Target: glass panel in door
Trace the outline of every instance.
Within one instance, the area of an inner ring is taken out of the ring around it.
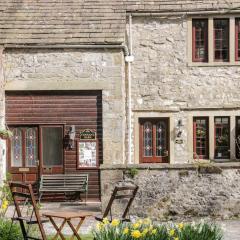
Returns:
[[[63,171],[63,127],[61,126],[41,126],[41,158],[42,172],[45,173],[51,174],[58,173],[62,173]]]

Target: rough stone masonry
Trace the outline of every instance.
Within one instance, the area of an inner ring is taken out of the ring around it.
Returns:
[[[170,220],[208,217],[226,219],[240,217],[240,164],[225,164],[221,165],[217,164],[209,165],[180,165],[168,166],[147,165],[143,166],[134,166],[138,171],[132,181],[139,186],[139,190],[130,213],[140,217],[149,217],[160,220]],[[101,175],[102,181],[102,201],[104,209],[109,199],[114,184],[125,179],[129,180],[129,170],[123,166],[102,167]],[[119,214],[124,206],[118,203],[114,207],[114,213]]]

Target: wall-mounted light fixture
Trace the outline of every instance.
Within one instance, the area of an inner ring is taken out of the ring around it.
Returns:
[[[74,148],[75,144],[75,135],[76,137],[75,125],[71,125],[73,126],[70,126],[69,130],[65,138],[66,143],[66,147],[71,150],[72,149]]]
[[[184,126],[181,119],[178,120],[177,129],[177,135],[176,133],[177,138],[180,138],[182,135],[182,127]]]

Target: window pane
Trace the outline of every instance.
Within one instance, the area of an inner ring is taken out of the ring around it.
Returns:
[[[11,166],[14,167],[22,167],[22,132],[21,128],[16,128],[14,129],[13,130],[13,136],[11,142]]]
[[[237,117],[236,120],[236,156],[239,160],[240,156],[240,117]]]
[[[204,118],[202,117],[200,118],[194,118],[194,158],[205,159],[209,158],[208,157],[208,147],[209,149],[208,142],[208,118]]]
[[[238,19],[240,18],[236,19],[236,24],[235,22],[236,26],[235,28],[236,30],[236,34],[235,32],[236,36],[236,60],[240,60],[240,19]]]
[[[166,122],[162,121],[156,124],[156,156],[166,156],[167,146],[167,131]]]
[[[36,166],[36,162],[38,157],[37,137],[37,128],[27,128],[26,131],[26,165],[27,167],[31,167]]]
[[[215,158],[222,159],[226,159],[230,158],[230,127],[229,118],[227,117],[216,117],[215,120]]]
[[[208,20],[206,19],[194,19],[192,23],[193,25],[193,61],[207,61],[208,59]]]
[[[227,19],[215,19],[214,22],[214,50],[215,60],[218,61],[229,61],[229,20]]]
[[[43,162],[44,166],[53,166],[62,165],[63,163],[63,135],[62,128],[60,127],[42,127],[42,152]]]
[[[153,131],[152,124],[151,122],[147,122],[145,123],[144,124],[144,147],[143,145],[144,149],[144,155],[145,157],[149,157],[152,156],[152,141],[153,143],[152,136],[153,136],[152,131]]]

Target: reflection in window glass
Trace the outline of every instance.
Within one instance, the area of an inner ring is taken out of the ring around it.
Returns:
[[[11,142],[11,166],[14,167],[22,167],[22,132],[20,128],[16,128],[12,130],[13,134],[13,136]]]
[[[36,166],[37,156],[38,156],[37,149],[37,128],[27,128],[26,131],[26,165],[28,167],[32,167]]]
[[[215,60],[218,61],[229,61],[229,20],[227,19],[215,19],[214,22],[214,52]]]
[[[215,120],[215,158],[218,159],[229,159],[230,157],[230,126],[229,117],[216,117]]]
[[[54,166],[58,166],[63,164],[63,150],[62,152],[63,146],[63,131],[61,127],[53,127],[49,126],[51,127],[42,127],[42,150],[43,162],[44,166],[50,166],[48,167]]]
[[[153,143],[152,136],[152,131],[153,131],[152,127],[152,123],[151,122],[148,122],[144,123],[144,156],[147,157],[153,156],[152,155],[152,141]]]

